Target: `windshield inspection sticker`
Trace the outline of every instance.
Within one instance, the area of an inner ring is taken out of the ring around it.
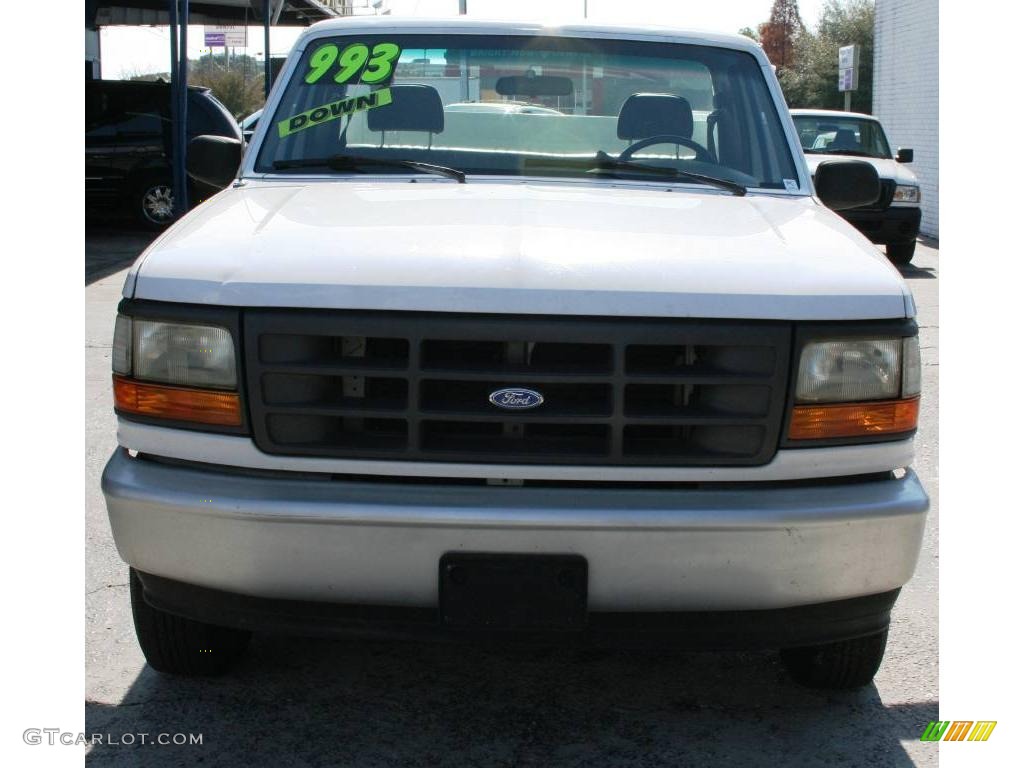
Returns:
[[[385,88],[362,95],[349,97],[314,108],[281,121],[277,123],[279,137],[283,138],[300,131],[338,119],[345,116],[390,104],[392,100],[392,93],[390,88]]]
[[[797,181],[792,179],[784,178],[783,183],[786,190],[791,191],[797,191],[799,187]]]

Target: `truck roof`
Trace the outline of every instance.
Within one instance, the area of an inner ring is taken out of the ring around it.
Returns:
[[[853,117],[875,121],[879,121],[878,117],[864,113],[850,112],[839,110],[813,109],[791,109],[790,114],[796,116],[817,116],[840,117]]]
[[[505,21],[460,17],[435,18],[415,17],[395,18],[388,16],[355,16],[327,20],[311,25],[300,37],[296,44],[304,43],[307,38],[360,31],[379,33],[385,30],[411,34],[444,32],[458,34],[558,36],[599,39],[626,39],[707,45],[743,50],[753,54],[762,65],[770,65],[760,45],[745,36],[698,29],[684,29],[653,25],[608,25],[578,22],[561,25],[550,25],[521,21]]]

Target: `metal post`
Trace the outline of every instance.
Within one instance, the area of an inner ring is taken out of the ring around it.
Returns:
[[[469,101],[469,81],[468,58],[464,49],[460,55],[460,99],[463,103]],[[467,0],[460,0],[459,5],[459,15],[467,15]]]
[[[851,111],[851,91],[844,91],[844,111],[849,112]]]
[[[587,67],[586,61],[582,62],[581,83],[581,102],[579,111],[574,110],[578,114],[588,114],[587,104],[588,92]]]
[[[269,97],[271,85],[270,33],[271,15],[271,0],[264,0],[263,6],[264,26],[264,51],[265,99]]]
[[[185,196],[185,180],[178,159],[181,153],[178,128],[182,120],[179,95],[180,86],[179,27],[180,23],[178,11],[179,0],[168,0],[170,22],[169,26],[170,34],[171,60],[170,72],[171,78],[171,95],[170,112],[171,118],[170,141],[170,152],[172,163],[172,186],[175,209],[175,213],[181,213],[179,205]]]
[[[176,216],[184,215],[189,209],[188,191],[186,171],[187,164],[188,84],[188,56],[187,51],[189,8],[189,0],[180,0],[179,27],[180,35],[178,47],[179,59],[178,98],[179,106],[178,115],[179,119],[176,125],[176,145],[174,155],[176,180],[180,178],[180,187],[176,185],[174,201]]]

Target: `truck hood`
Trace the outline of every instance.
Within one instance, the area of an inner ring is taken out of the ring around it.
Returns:
[[[751,195],[739,197],[714,191],[610,184],[508,183],[472,179],[464,185],[440,179],[264,182],[224,190],[172,227],[140,257],[125,283],[126,297],[217,305],[585,315],[836,320],[905,317],[913,311],[903,280],[882,254],[848,224],[810,197]]]
[[[880,179],[887,179],[894,180],[898,184],[918,184],[917,176],[904,164],[898,163],[892,158],[877,158],[849,155],[827,154],[805,154],[806,160],[812,176],[816,171],[817,167],[821,162],[829,160],[860,160],[870,163],[876,170]]]

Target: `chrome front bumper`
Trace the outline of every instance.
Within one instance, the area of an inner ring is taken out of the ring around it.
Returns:
[[[589,608],[594,611],[679,611],[775,609],[834,601],[896,590],[912,577],[920,546],[929,500],[914,473],[882,480],[794,484],[732,484],[698,489],[513,487],[345,481],[313,476],[289,477],[217,472],[133,458],[119,448],[108,463],[101,480],[115,541],[122,559],[141,572],[193,585],[261,598],[428,608],[437,605],[438,560],[445,552],[574,553],[586,557],[589,568]]]

